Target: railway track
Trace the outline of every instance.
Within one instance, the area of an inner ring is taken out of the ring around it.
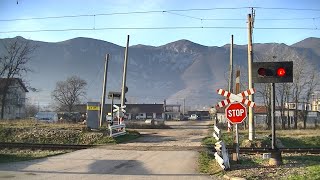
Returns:
[[[54,150],[78,150],[92,148],[96,147],[97,148],[101,148],[113,150],[137,150],[148,151],[152,150],[169,151],[203,151],[216,152],[214,146],[134,146],[112,145],[105,145],[107,146],[99,145],[76,145],[54,144],[42,144],[20,143],[0,143],[0,149],[8,148],[9,149],[31,149]],[[313,148],[278,148],[283,153],[303,153],[320,154],[320,147]],[[272,152],[273,150],[266,148],[240,148],[239,153],[263,153]],[[234,148],[228,147],[228,152],[235,152]]]
[[[280,151],[283,153],[307,153],[316,154],[320,154],[320,148],[279,148],[279,152]],[[267,153],[269,152],[276,151],[268,148],[240,148],[239,152],[242,153]],[[230,152],[234,152],[236,151],[232,148],[228,148],[228,151]]]
[[[96,146],[94,145],[75,145],[57,144],[41,144],[23,143],[0,143],[0,149],[8,148],[9,149],[34,149],[51,150],[75,150],[86,149],[91,148]]]

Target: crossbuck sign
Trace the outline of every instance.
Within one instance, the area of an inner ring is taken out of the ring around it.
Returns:
[[[219,89],[218,88],[217,93],[223,96],[227,97],[227,99],[222,101],[217,104],[218,107],[222,107],[226,106],[231,103],[234,102],[240,102],[250,107],[254,107],[255,105],[255,103],[245,98],[247,96],[251,95],[255,93],[255,89],[253,88],[252,88],[237,94],[238,95],[229,92],[222,89]]]
[[[228,105],[228,106],[225,111],[226,117],[229,121],[233,124],[241,123],[247,116],[247,112],[246,107],[242,104],[244,104],[250,107],[254,107],[255,103],[245,98],[247,96],[254,94],[255,90],[256,89],[251,88],[238,94],[237,95],[229,92],[222,89],[217,89],[217,93],[223,96],[227,97],[227,99],[222,101],[217,104],[218,107],[223,107]]]

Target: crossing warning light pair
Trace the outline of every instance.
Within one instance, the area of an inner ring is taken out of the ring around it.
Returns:
[[[263,67],[262,67],[258,69],[258,73],[259,75],[264,77],[270,74],[271,77],[273,75],[271,70],[271,73],[268,72],[268,71],[269,70]],[[280,77],[284,77],[286,74],[286,69],[282,67],[278,67],[275,71],[276,72],[276,76]]]
[[[291,61],[283,61],[281,62],[253,62],[252,65],[252,79],[254,83],[278,83],[293,82],[293,62]]]

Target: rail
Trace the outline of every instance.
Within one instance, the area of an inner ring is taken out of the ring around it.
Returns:
[[[21,143],[2,143],[4,142],[0,143],[0,149],[15,149],[13,148],[20,149],[33,149],[54,150],[78,150],[99,147],[99,145],[80,145],[58,144],[43,144]],[[185,146],[177,147],[171,146],[173,147],[167,146],[147,146],[149,147],[131,146],[133,147],[127,146],[124,148],[129,149],[133,149],[131,150],[142,148],[146,148],[149,150],[155,150],[160,149],[167,150],[169,149],[181,151],[181,150],[204,151],[206,150],[210,152],[216,152],[214,146],[210,145],[206,146]],[[279,150],[283,153],[301,153],[320,154],[320,147],[314,147],[312,148],[279,148]],[[273,150],[269,148],[248,148],[240,147],[240,149],[239,153],[263,153],[272,152]],[[120,145],[113,145],[115,146],[110,146],[109,148],[117,150],[118,149],[123,149],[124,147]],[[229,153],[230,153],[234,152],[234,148],[230,147],[227,147]],[[107,147],[103,147],[108,149],[108,145]]]
[[[91,148],[96,146],[94,145],[77,145],[59,144],[42,144],[24,143],[0,143],[0,149],[6,149],[4,148],[11,149],[34,149],[51,150],[78,150]]]

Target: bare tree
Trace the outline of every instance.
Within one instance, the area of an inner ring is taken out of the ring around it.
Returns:
[[[308,83],[307,80],[309,77],[307,77],[307,71],[309,71],[307,67],[306,69],[306,64],[307,62],[300,58],[299,58],[294,62],[293,77],[293,84],[292,91],[291,96],[292,94],[292,99],[295,103],[294,118],[294,129],[297,129],[298,127],[298,107],[299,101],[300,99],[300,104],[303,96],[303,92],[305,87]]]
[[[30,44],[30,42],[24,39],[20,38],[16,38],[13,40],[5,41],[5,42],[2,49],[3,53],[1,57],[0,58],[0,77],[6,79],[3,84],[1,88],[1,119],[3,119],[4,115],[4,110],[7,103],[7,98],[9,91],[10,84],[14,82],[9,79],[14,78],[21,78],[27,73],[31,71],[27,65],[30,60],[32,59],[31,54],[36,50],[37,46],[33,45]]]
[[[289,100],[290,90],[292,86],[291,83],[279,83],[278,86],[276,94],[276,101],[279,108],[280,113],[281,125],[282,129],[285,129],[285,127],[288,122],[288,128],[290,128],[289,113],[287,110],[287,116],[285,116],[285,112],[287,109],[285,105],[287,104],[285,103],[290,101]]]
[[[39,110],[39,109],[38,105],[33,104],[29,102],[27,102],[25,107],[25,111],[26,117],[34,117],[37,113]]]
[[[270,84],[262,83],[260,84],[255,84],[257,91],[255,98],[256,97],[255,101],[257,101],[257,99],[262,99],[262,101],[267,111],[266,122],[265,120],[266,128],[267,129],[271,129],[271,109],[270,92]]]
[[[307,66],[308,71],[308,75],[306,79],[305,78],[306,82],[303,88],[304,94],[304,103],[305,101],[308,105],[311,100],[311,97],[314,92],[320,84],[319,81],[319,72],[311,65],[307,65],[308,67]],[[308,112],[308,106],[306,106],[302,111],[303,128],[305,129],[306,128],[306,124]]]
[[[79,77],[77,76],[71,76],[65,81],[59,81],[56,83],[56,87],[54,91],[52,93],[53,100],[57,103],[58,103],[58,107],[60,110],[64,110],[69,112],[73,111],[76,104],[81,102],[80,101],[82,96],[83,98],[86,94],[85,87],[86,89],[87,82]]]

